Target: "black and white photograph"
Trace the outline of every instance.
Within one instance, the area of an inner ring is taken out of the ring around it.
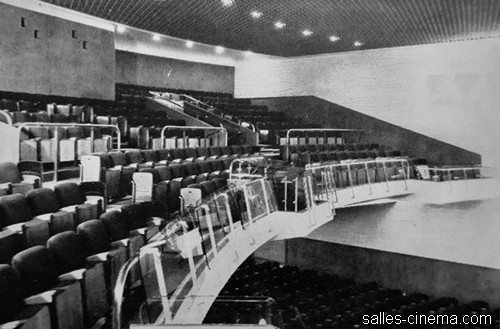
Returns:
[[[500,0],[0,0],[0,329],[204,329],[230,327],[242,329],[500,328],[500,71]]]

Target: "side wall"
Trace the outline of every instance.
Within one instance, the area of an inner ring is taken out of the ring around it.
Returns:
[[[289,97],[258,99],[253,99],[252,104],[267,105],[272,111],[281,111],[293,116],[306,118],[308,122],[313,122],[324,128],[363,129],[360,143],[377,143],[390,146],[395,150],[399,150],[413,158],[426,158],[430,165],[446,165],[481,164],[481,156],[478,154],[392,124],[365,114],[349,109],[313,96],[300,96],[298,97]]]
[[[500,112],[497,108],[500,101],[500,38],[381,49],[287,59],[259,59],[242,62],[236,69],[235,96],[243,98],[282,97],[312,95],[368,115],[431,137],[482,154],[484,164],[500,165],[500,150],[496,145],[500,137]]]
[[[400,289],[407,292],[422,292],[436,297],[453,296],[465,302],[477,300],[485,300],[493,307],[498,307],[500,303],[500,278],[498,269],[488,268],[419,257],[400,254],[327,242],[301,238],[286,240],[286,264],[334,273],[341,276],[352,277],[358,282],[365,282],[376,281],[383,287]]]
[[[101,99],[114,99],[115,66],[114,45],[114,33],[109,31],[8,5],[0,2],[0,90],[5,91]],[[24,27],[20,23],[24,17]],[[85,40],[87,49],[82,46]],[[37,29],[38,38],[34,37]],[[71,31],[75,31],[74,38]]]
[[[234,90],[234,67],[201,63],[147,55],[116,50],[116,82],[120,83],[144,86],[163,87],[203,91],[228,93],[233,94]]]

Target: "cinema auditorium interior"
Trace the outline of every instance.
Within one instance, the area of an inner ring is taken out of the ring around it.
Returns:
[[[86,329],[157,328],[174,329],[236,327],[242,329],[419,328],[500,328],[500,313],[500,161],[500,1],[491,0],[0,0],[0,329]]]

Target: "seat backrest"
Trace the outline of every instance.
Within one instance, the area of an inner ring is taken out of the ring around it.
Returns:
[[[243,154],[243,150],[242,146],[238,145],[233,145],[231,146],[230,146],[232,154],[234,155],[238,155]]]
[[[209,152],[210,156],[219,156],[221,155],[221,151],[220,147],[217,146],[209,148]]]
[[[47,247],[54,257],[58,274],[66,273],[80,268],[84,268],[86,263],[86,254],[84,240],[75,231],[67,231],[65,232],[59,233],[51,237],[47,242]]]
[[[137,202],[152,201],[153,197],[153,174],[149,172],[135,172],[132,178],[134,183],[133,198],[133,202]]]
[[[210,155],[209,148],[205,147],[198,147],[200,148],[196,148],[196,153],[198,157],[209,157]]]
[[[223,146],[225,147],[220,147],[221,153],[221,155],[231,155],[233,154],[232,151],[231,147],[227,146]]]
[[[16,164],[12,162],[2,162],[4,163],[0,163],[0,184],[3,183],[7,183],[9,182],[14,183],[18,183],[22,181],[22,175],[18,168]]]
[[[47,112],[45,111],[40,111],[33,114],[34,120],[37,122],[46,122],[46,123],[50,122],[50,118]]]
[[[183,159],[187,158],[186,154],[184,149],[176,148],[170,150],[170,155],[171,159]]]
[[[16,101],[9,100],[5,99],[1,99],[0,102],[0,109],[3,109],[11,111],[18,111],[18,105]]]
[[[124,154],[126,158],[128,163],[142,163],[143,161],[142,155],[140,150],[127,150]]]
[[[214,184],[215,188],[215,191],[217,191],[227,186],[227,181],[225,179],[221,178],[216,178],[211,180]]]
[[[71,114],[71,105],[69,104],[64,105],[58,104],[57,107],[57,113],[60,114],[67,116],[70,116]]]
[[[195,158],[197,157],[197,153],[195,148],[185,148],[184,150],[185,158]]]
[[[169,160],[170,158],[170,150],[166,149],[159,149],[158,151],[157,149],[158,161],[166,160]]]
[[[121,166],[126,166],[130,163],[127,160],[127,158],[124,153],[117,151],[119,152],[110,152],[108,153],[109,157],[110,158],[113,165],[114,166],[120,165]]]
[[[199,168],[197,164],[195,163],[186,163],[184,165],[186,172],[187,175],[197,175],[201,172],[199,172]]]
[[[110,241],[115,241],[123,239],[128,238],[130,234],[129,224],[123,217],[121,212],[117,210],[113,210],[105,213],[100,216],[100,219],[106,228],[108,237],[110,238]]]
[[[200,187],[200,188],[202,191],[203,197],[206,197],[212,194],[216,191],[216,187],[213,181],[204,181],[199,183]]]
[[[129,229],[130,230],[132,230],[143,227],[145,226],[145,222],[142,219],[142,208],[140,204],[138,203],[133,203],[125,205],[124,205],[121,210],[122,215],[122,219],[126,222]]]
[[[0,227],[4,227],[13,224],[26,222],[32,219],[34,215],[30,206],[27,200],[24,195],[18,194],[0,196]]]
[[[68,138],[70,138],[74,137],[79,139],[83,139],[85,137],[85,133],[83,127],[79,126],[81,127],[69,127],[67,128],[67,132]]]
[[[209,173],[211,172],[211,168],[209,162],[207,161],[204,161],[200,162],[195,163],[197,164],[199,173]]]
[[[82,223],[78,225],[77,230],[77,234],[81,236],[84,242],[86,251],[87,251],[86,255],[88,256],[104,252],[109,250],[109,239],[104,223],[97,219],[93,219]]]
[[[23,296],[27,297],[47,290],[54,286],[57,282],[57,273],[55,261],[53,256],[45,246],[35,246],[17,253],[12,259],[11,264],[13,269],[20,281],[23,292]]]
[[[37,189],[31,190],[26,193],[26,198],[35,216],[43,214],[52,213],[56,212],[61,208],[58,201],[55,193],[52,189],[48,188],[39,188]]]
[[[6,264],[0,264],[0,296],[3,296],[0,299],[0,323],[6,323],[11,321],[23,309],[24,305],[23,299],[21,297],[21,289],[19,281],[14,271],[10,265]]]
[[[155,184],[159,182],[160,182],[160,178],[159,174],[157,170],[157,168],[142,168],[138,170],[140,171],[138,172],[151,173],[153,176],[153,183]]]
[[[79,185],[74,182],[64,182],[54,186],[54,191],[58,201],[59,205],[61,208],[73,205],[77,205],[85,203],[86,199],[85,195],[81,190]]]
[[[251,145],[244,145],[243,144],[242,149],[243,154],[252,154],[253,152],[252,153],[252,149]]]
[[[156,162],[158,161],[157,156],[157,151],[155,150],[141,150],[141,152],[142,158],[144,162]]]
[[[160,182],[163,181],[168,181],[172,179],[171,168],[167,166],[159,166],[155,168],[155,169],[158,175],[158,179]]]
[[[48,139],[50,138],[50,134],[48,128],[40,126],[33,126],[28,128],[30,138],[35,138]]]
[[[183,177],[187,176],[185,166],[180,164],[173,164],[169,166],[171,171],[172,179]]]

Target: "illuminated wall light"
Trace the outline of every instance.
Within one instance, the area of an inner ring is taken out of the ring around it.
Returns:
[[[253,10],[250,14],[253,18],[257,19],[261,17],[262,17],[263,13],[259,11],[254,10],[254,12]]]
[[[186,47],[191,48],[193,48],[194,44],[194,42],[190,40],[187,40],[186,43]]]
[[[116,27],[116,32],[121,33],[125,33],[126,29],[124,26],[118,25]]]
[[[259,133],[263,135],[268,135],[269,134],[269,130],[265,129],[267,130],[260,130]]]
[[[215,48],[216,52],[216,53],[221,54],[224,52],[224,47],[220,46],[218,46]]]
[[[152,38],[153,38],[154,41],[159,41],[160,39],[160,35],[156,34],[154,34]]]
[[[355,47],[358,47],[363,46],[364,43],[360,41],[356,41],[353,43]]]
[[[274,24],[276,28],[281,29],[285,27],[287,25],[283,22],[279,21]]]
[[[255,54],[251,51],[249,50],[247,51],[245,51],[245,56],[247,57],[249,57]]]
[[[314,33],[312,31],[305,29],[307,30],[302,31],[302,34],[305,36],[310,36]]]
[[[331,42],[336,42],[340,40],[340,38],[336,36],[330,36],[329,39]]]
[[[221,0],[222,4],[226,7],[232,6],[234,4],[234,0]]]

